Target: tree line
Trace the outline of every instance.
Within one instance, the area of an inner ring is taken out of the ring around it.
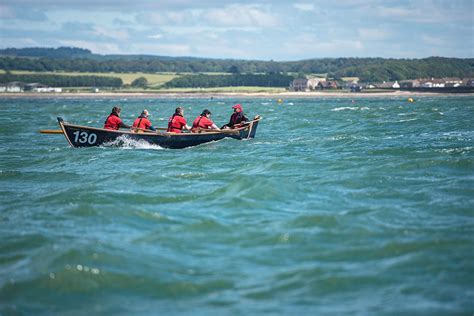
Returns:
[[[293,76],[280,74],[243,74],[221,75],[208,75],[201,74],[197,75],[188,75],[172,79],[163,85],[167,88],[187,87],[196,88],[222,87],[235,86],[248,86],[271,87],[288,87],[290,83],[294,78]]]
[[[462,59],[452,58],[433,57],[418,60],[390,59],[379,61],[375,63],[366,65],[355,65],[343,68],[330,73],[329,75],[335,78],[346,77],[358,77],[365,82],[373,82],[390,81],[411,79],[424,78],[437,78],[450,77],[467,78],[474,77],[474,59]]]
[[[123,85],[122,79],[116,77],[94,76],[76,76],[54,75],[17,75],[8,73],[6,74],[0,74],[0,83],[4,84],[12,82],[35,83],[40,83],[48,86],[57,87],[111,87],[118,88]]]
[[[48,48],[34,47],[29,48],[10,48],[0,49],[0,55],[10,56],[25,57],[37,57],[60,58],[66,58],[89,57],[94,56],[90,50],[86,49],[71,47]]]
[[[458,77],[463,78],[474,77],[474,58],[454,58],[432,57],[420,59],[351,58],[326,58],[281,62],[271,61],[218,59],[182,57],[174,57],[139,55],[101,55],[93,54],[89,51],[75,48],[62,48],[54,49],[34,48],[28,49],[6,49],[0,50],[0,69],[9,70],[44,71],[89,72],[143,72],[147,73],[166,72],[180,73],[225,72],[239,74],[248,74],[263,73],[268,74],[283,73],[328,74],[329,78],[351,77],[357,77],[366,82],[375,82],[434,77]]]

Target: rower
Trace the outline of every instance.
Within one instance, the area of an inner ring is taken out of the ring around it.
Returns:
[[[137,128],[136,132],[138,132],[144,130],[149,130],[154,131],[156,130],[152,125],[151,121],[148,118],[149,114],[148,110],[144,109],[139,117],[134,121],[133,126],[135,128]]]
[[[130,126],[124,123],[123,122],[120,118],[121,108],[117,106],[114,106],[110,114],[107,118],[104,124],[104,129],[117,130],[121,128],[130,128]]]
[[[184,109],[181,107],[176,107],[175,112],[169,119],[167,132],[182,133],[182,129],[191,130],[191,129],[187,124],[186,120],[183,115],[184,115]]]
[[[212,113],[208,110],[206,109],[194,120],[191,132],[197,133],[201,131],[203,129],[220,130],[214,123],[210,118],[210,117]]]

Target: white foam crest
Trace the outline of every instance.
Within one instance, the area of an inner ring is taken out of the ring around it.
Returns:
[[[162,150],[163,148],[157,145],[148,143],[144,140],[135,140],[130,138],[125,135],[123,135],[111,142],[105,143],[101,146],[104,147],[119,147],[125,149],[143,149]]]
[[[467,154],[472,152],[474,147],[468,146],[468,147],[454,148],[437,150],[435,151],[448,154]]]
[[[399,120],[398,123],[407,122],[411,121],[415,121],[419,119],[417,118],[411,118],[409,119],[403,120]]]
[[[354,111],[358,110],[362,111],[371,109],[368,107],[339,107],[337,108],[331,109],[331,111],[337,111],[350,110]]]

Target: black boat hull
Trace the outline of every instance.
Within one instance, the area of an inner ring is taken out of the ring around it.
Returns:
[[[179,133],[157,132],[146,132],[136,133],[131,131],[111,130],[70,124],[63,121],[62,118],[58,118],[59,124],[69,144],[73,147],[91,147],[107,145],[116,145],[118,146],[126,140],[130,140],[144,142],[166,148],[179,149],[198,145],[209,142],[216,141],[226,138],[232,138],[241,140],[255,137],[258,124],[261,118],[257,118],[245,126],[237,129],[217,131],[204,131],[200,133]]]

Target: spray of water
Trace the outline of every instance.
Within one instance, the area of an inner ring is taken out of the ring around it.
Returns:
[[[113,141],[109,142],[103,144],[102,147],[119,147],[125,149],[145,149],[150,150],[148,149],[157,150],[162,150],[163,148],[157,145],[153,144],[151,144],[143,140],[135,140],[130,138],[125,135],[122,135]]]

